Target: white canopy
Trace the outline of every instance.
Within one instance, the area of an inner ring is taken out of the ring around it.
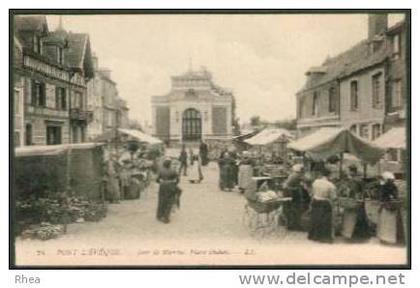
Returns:
[[[251,145],[265,145],[270,144],[277,141],[281,139],[289,140],[293,137],[291,133],[288,130],[280,128],[275,128],[271,129],[265,129],[261,131],[261,132],[250,138],[244,141],[247,143]]]
[[[355,135],[346,129],[338,128],[322,128],[309,135],[288,144],[288,148],[298,151],[304,152],[311,158],[315,160],[324,160],[331,156],[343,153],[348,153],[352,154],[360,159],[368,162],[374,165],[381,158],[384,152],[382,148]]]
[[[399,128],[393,128],[383,134],[376,139],[373,143],[382,148],[387,149],[391,148],[396,149],[406,149],[406,137],[405,128],[401,127],[397,127]]]
[[[129,129],[124,129],[120,128],[117,130],[121,133],[125,134],[134,138],[141,142],[143,142],[151,144],[160,144],[163,142],[162,141],[154,137],[144,133],[139,130]]]

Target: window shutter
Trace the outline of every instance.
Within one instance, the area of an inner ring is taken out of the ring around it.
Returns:
[[[62,88],[62,109],[65,110],[67,109],[67,90],[64,88]]]
[[[32,80],[31,83],[31,105],[36,106],[37,102],[36,96],[37,90],[36,92],[37,87],[36,89],[36,84],[34,80]]]
[[[40,106],[46,106],[46,88],[45,83],[41,83],[40,86]]]
[[[60,90],[59,92],[60,88],[59,87],[55,87],[55,107],[56,109],[60,109],[61,108],[60,105],[61,107],[60,102],[60,92],[59,94]]]

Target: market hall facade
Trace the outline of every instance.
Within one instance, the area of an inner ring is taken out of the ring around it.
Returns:
[[[210,72],[203,68],[200,71],[194,71],[190,70],[182,75],[171,77],[172,86],[170,92],[166,95],[152,97],[152,116],[153,136],[160,138],[167,144],[192,143],[197,143],[203,140],[208,142],[219,141],[230,141],[232,134],[232,128],[234,97],[232,93],[226,89],[218,86],[214,83]]]

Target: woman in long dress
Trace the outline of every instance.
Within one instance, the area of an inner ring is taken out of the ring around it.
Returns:
[[[228,152],[223,153],[223,158],[219,160],[220,174],[219,185],[221,190],[226,191],[226,190],[230,192],[234,188],[235,184],[234,173],[234,159],[232,159]]]
[[[405,242],[404,232],[400,203],[398,193],[398,189],[394,182],[394,175],[390,172],[384,172],[382,175],[383,182],[380,188],[379,192],[381,203],[379,213],[379,217],[377,229],[377,236],[382,243],[391,244],[404,244]]]
[[[128,160],[125,160],[122,165],[119,175],[120,179],[120,187],[121,195],[123,199],[127,199],[128,197],[130,184],[131,172],[131,165],[130,165]]]
[[[336,199],[336,186],[326,178],[330,175],[330,170],[323,169],[321,176],[312,183],[312,199],[310,217],[310,228],[308,238],[311,240],[328,243],[332,243],[334,235],[333,220],[333,203]]]
[[[107,168],[106,189],[111,203],[119,203],[120,199],[120,189],[118,181],[117,174],[115,167],[115,162],[111,157],[111,159],[107,161]]]
[[[287,219],[287,226],[289,230],[294,230],[296,231],[303,230],[301,220],[303,213],[309,208],[310,198],[308,193],[303,184],[304,169],[303,165],[295,164],[292,168],[293,172],[284,183],[285,192],[285,196],[293,198],[293,199],[285,204],[285,212]]]
[[[196,155],[194,155],[194,157],[195,161],[190,170],[190,177],[189,181],[194,184],[196,184],[201,183],[201,182],[204,178],[202,171],[202,160],[200,154]]]
[[[179,181],[178,173],[171,168],[171,160],[167,159],[163,162],[162,168],[160,170],[156,181],[160,184],[159,187],[158,202],[157,213],[157,217],[158,221],[165,223],[169,223],[171,211],[178,192],[178,188],[177,185]]]
[[[252,160],[250,159],[250,155],[248,151],[244,151],[242,157],[243,155],[243,157],[239,164],[238,181],[238,186],[242,194],[252,183],[253,169]]]
[[[366,240],[370,238],[370,229],[366,211],[364,203],[365,194],[362,180],[358,178],[357,173],[357,167],[353,166],[349,166],[349,178],[347,182],[348,192],[348,198],[350,201],[348,206],[344,208],[343,219],[343,228],[341,232],[342,236],[350,240],[357,241]]]

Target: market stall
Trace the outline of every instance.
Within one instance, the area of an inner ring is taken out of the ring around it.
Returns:
[[[259,133],[261,131],[257,130],[248,130],[244,131],[241,131],[241,135],[233,137],[232,140],[233,146],[234,144],[237,150],[238,151],[242,151],[250,149],[253,146],[245,141],[253,137]]]
[[[284,153],[286,150],[286,146],[289,141],[293,139],[292,134],[288,130],[279,128],[267,128],[250,138],[245,140],[245,142],[254,147],[258,147],[262,151],[268,151],[272,152],[272,151],[280,153]]]
[[[379,167],[380,171],[390,171],[394,173],[397,178],[405,178],[407,157],[406,153],[407,149],[406,132],[404,127],[396,127],[398,128],[393,128],[383,134],[376,139],[373,143],[378,146],[386,150],[386,155],[381,161]]]
[[[16,220],[14,224],[15,233],[25,238],[33,238],[46,240],[57,237],[66,231],[67,224],[74,222],[97,221],[106,216],[106,205],[103,200],[103,153],[102,144],[88,143],[78,144],[57,145],[45,146],[30,146],[15,148],[14,173],[14,193]]]
[[[340,155],[343,153],[349,153],[364,161],[369,164],[374,164],[378,162],[384,154],[384,150],[380,147],[361,138],[352,133],[348,129],[334,128],[322,128],[307,136],[302,138],[301,138],[288,144],[287,148],[300,152],[305,153],[305,156],[310,158],[316,161],[325,160],[333,156]]]
[[[250,150],[255,160],[255,174],[266,176],[274,176],[272,177],[284,176],[284,171],[288,161],[288,157],[287,144],[293,139],[293,135],[288,130],[279,128],[268,128],[263,130],[254,136],[244,141],[253,147]]]
[[[303,153],[305,158],[318,163],[323,163],[335,156],[339,155],[340,163],[342,163],[344,153],[348,153],[353,155],[359,159],[364,165],[365,168],[367,164],[373,165],[379,162],[384,154],[385,150],[376,144],[367,141],[355,135],[346,129],[336,128],[321,128],[321,129],[307,136],[288,144],[289,149]],[[362,179],[365,191],[362,191],[362,199],[349,198],[340,187],[346,187],[346,183],[347,175],[342,174],[342,164],[340,164],[340,177],[335,179],[339,198],[337,209],[337,213],[339,213],[347,209],[356,209],[356,207],[365,207],[367,215],[372,224],[376,224],[378,216],[380,204],[377,195],[369,190],[377,192],[379,183],[376,178],[370,179],[366,178],[365,172]],[[346,223],[336,222],[338,228],[342,225],[346,226]],[[336,214],[335,220],[340,221],[340,213]]]
[[[30,146],[20,147],[15,149],[15,192],[18,197],[23,197],[33,195],[36,197],[40,197],[46,194],[52,194],[68,190],[69,188],[79,195],[91,199],[101,199],[103,170],[102,172],[103,156],[102,144],[92,143],[84,143],[80,144],[51,145],[47,146]]]

